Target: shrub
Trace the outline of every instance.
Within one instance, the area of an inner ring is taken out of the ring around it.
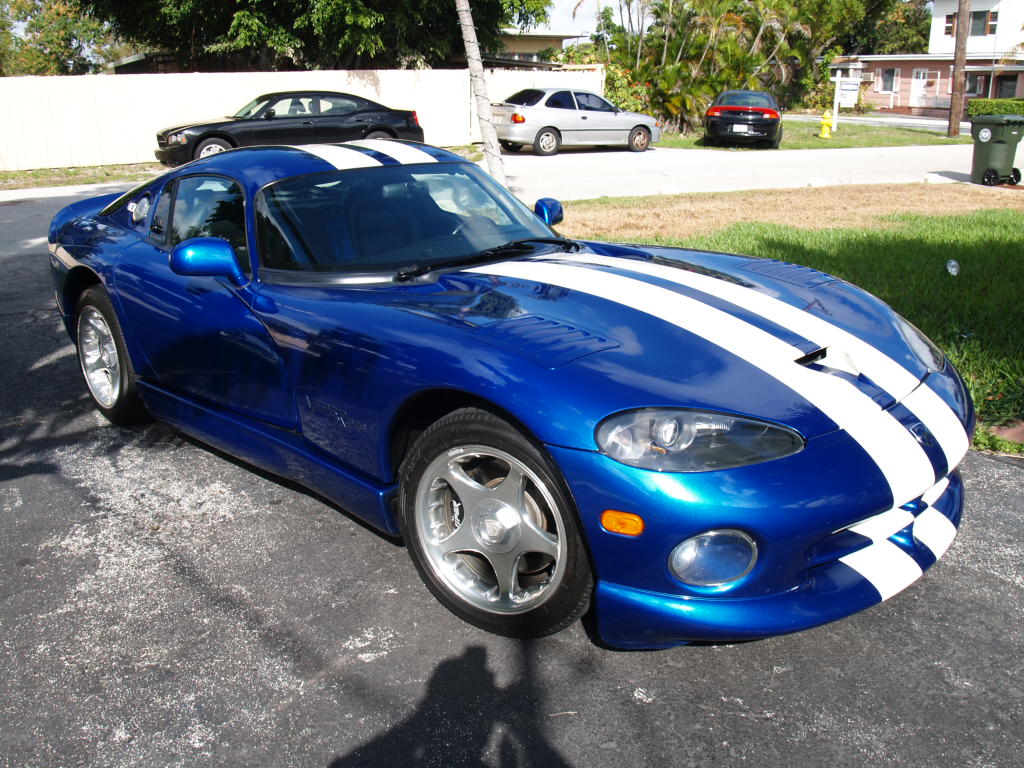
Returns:
[[[1024,115],[1024,98],[1016,98],[990,99],[978,98],[969,101],[967,113],[969,117],[984,115]]]

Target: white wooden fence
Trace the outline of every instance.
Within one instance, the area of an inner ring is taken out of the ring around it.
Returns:
[[[358,94],[394,108],[416,110],[428,143],[447,146],[467,144],[480,139],[467,70],[364,70],[340,71],[110,75],[0,78],[0,171],[153,161],[157,130],[170,126],[232,114],[261,93],[302,89],[324,89]],[[494,102],[526,87],[561,86],[603,92],[603,68],[599,65],[592,68],[554,71],[532,70],[488,70],[488,92]]]

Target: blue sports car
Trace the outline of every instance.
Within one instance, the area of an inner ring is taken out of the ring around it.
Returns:
[[[389,536],[401,536],[426,586],[451,611],[479,627],[504,635],[533,636],[559,631],[591,608],[602,640],[622,648],[659,648],[694,640],[730,641],[803,630],[859,611],[901,592],[942,556],[955,537],[964,502],[958,466],[967,449],[975,415],[963,382],[941,351],[887,305],[842,280],[793,264],[701,251],[568,240],[550,228],[563,218],[559,202],[542,198],[531,211],[469,161],[441,149],[402,141],[364,140],[346,144],[238,149],[197,160],[123,194],[82,201],[59,212],[48,233],[57,302],[97,409],[118,425],[153,416],[233,455],[313,489]]]

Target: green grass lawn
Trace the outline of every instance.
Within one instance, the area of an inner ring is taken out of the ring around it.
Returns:
[[[945,217],[893,216],[896,227],[876,230],[803,230],[767,224],[737,224],[708,236],[685,242],[689,246],[754,255],[799,263],[842,277],[876,294],[916,325],[946,352],[968,383],[981,422],[993,425],[1024,419],[1024,251],[1021,247],[1024,213],[1017,211],[986,211],[968,215]],[[960,274],[953,278],[945,267],[950,258],[960,263]],[[984,447],[992,447],[990,438],[981,434],[978,442]],[[1021,445],[1007,444],[1000,448],[1021,451]]]
[[[972,143],[969,133],[952,140],[939,133],[905,128],[872,126],[840,121],[839,128],[829,140],[819,139],[820,124],[804,121],[784,120],[784,135],[780,149],[813,149],[871,147]],[[686,135],[664,134],[657,147],[693,149],[698,148],[716,149],[724,151],[749,150],[756,148],[749,145],[732,145],[724,147],[704,147],[701,131]]]

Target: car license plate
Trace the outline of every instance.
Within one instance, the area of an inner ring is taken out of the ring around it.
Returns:
[[[736,133],[747,133],[750,131],[750,127],[745,124],[734,124],[732,127],[732,131]]]

